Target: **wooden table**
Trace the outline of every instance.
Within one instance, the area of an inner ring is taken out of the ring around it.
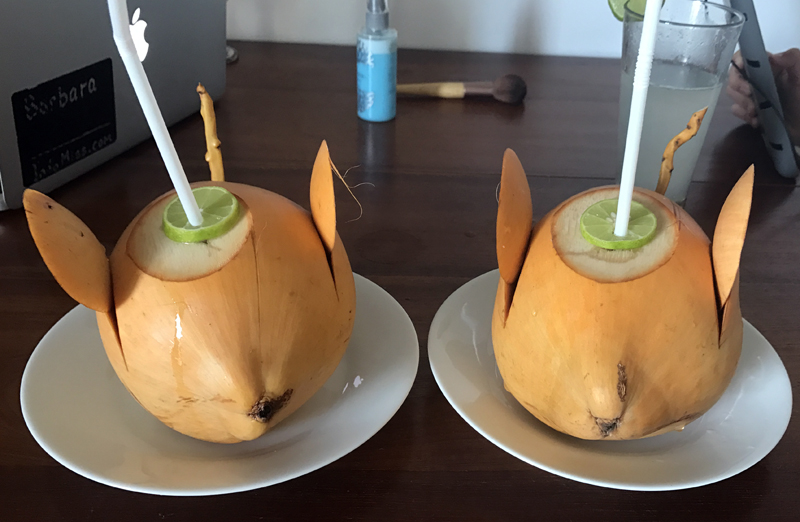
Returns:
[[[434,382],[427,358],[427,332],[438,306],[460,285],[497,266],[494,252],[495,198],[503,150],[509,146],[517,152],[529,176],[536,219],[573,193],[613,180],[617,160],[618,60],[418,51],[400,51],[398,77],[403,82],[492,78],[513,71],[529,81],[525,106],[513,107],[489,101],[401,100],[395,122],[368,124],[356,118],[354,49],[345,47],[239,43],[240,61],[229,67],[228,91],[216,107],[228,179],[269,188],[307,207],[310,168],[321,140],[327,139],[334,161],[342,172],[358,164],[346,178],[351,185],[368,182],[354,190],[364,213],[338,183],[339,230],[354,270],[384,287],[405,307],[418,331],[421,351],[418,376],[406,402],[390,422],[363,446],[323,469],[282,484],[245,493],[203,498],[170,498],[131,493],[95,483],[61,467],[37,445],[24,424],[19,405],[19,384],[28,356],[48,329],[75,304],[52,279],[30,239],[22,210],[0,213],[0,520],[194,521],[199,520],[599,520],[799,520],[800,512],[800,428],[795,421],[775,450],[753,468],[721,483],[686,491],[655,493],[617,491],[577,483],[534,468],[500,450],[467,425],[449,405]],[[773,171],[755,130],[740,125],[729,113],[730,100],[723,95],[712,123],[686,207],[710,236],[726,193],[751,162],[757,169],[752,216],[740,267],[743,315],[770,340],[784,361],[796,390],[800,367],[800,191]],[[127,223],[144,205],[169,188],[169,181],[153,142],[147,142],[53,193],[53,197],[81,217],[110,251]],[[197,114],[171,129],[191,180],[208,178],[201,119]]]

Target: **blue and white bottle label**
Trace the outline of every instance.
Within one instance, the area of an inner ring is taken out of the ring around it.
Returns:
[[[396,107],[396,43],[392,40],[381,40],[359,39],[357,47],[357,72],[358,116],[364,120],[378,122],[391,120],[395,117]]]

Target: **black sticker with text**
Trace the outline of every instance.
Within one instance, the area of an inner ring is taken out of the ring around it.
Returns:
[[[14,93],[11,97],[24,187],[28,187],[35,183],[100,150],[116,141],[116,126],[112,62],[109,58],[30,88]]]

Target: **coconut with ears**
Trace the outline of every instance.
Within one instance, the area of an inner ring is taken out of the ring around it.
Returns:
[[[126,228],[109,258],[90,230],[77,217],[45,195],[28,189],[23,197],[30,229],[44,260],[62,287],[76,300],[97,312],[98,326],[106,353],[120,380],[143,407],[167,425],[184,434],[207,441],[230,443],[255,439],[295,411],[315,393],[335,370],[348,345],[355,314],[355,285],[348,258],[336,230],[332,166],[326,142],[322,143],[313,168],[310,187],[311,213],[277,194],[255,187],[222,181],[192,184],[195,195],[200,187],[222,187],[239,203],[235,221],[222,235],[197,242],[175,242],[164,233],[165,209],[175,197],[174,192],[163,195],[146,207]],[[223,173],[210,100],[202,90],[210,166],[218,179]]]
[[[602,187],[583,192],[558,205],[532,228],[530,192],[523,168],[513,151],[507,149],[503,163],[497,224],[497,253],[501,277],[492,318],[492,335],[497,363],[507,390],[530,412],[553,429],[584,439],[635,439],[680,429],[712,407],[724,392],[735,371],[742,347],[742,319],[739,304],[739,263],[749,215],[753,181],[753,166],[740,178],[721,209],[712,244],[688,213],[659,193],[636,187],[632,200],[656,216],[655,232],[647,243],[637,248],[609,250],[588,242],[580,226],[582,216],[597,202],[618,198],[619,186]]]
[[[696,112],[687,127],[666,146],[657,191],[633,188],[660,8],[659,0],[648,0],[633,85],[632,101],[620,186],[593,188],[560,204],[532,228],[530,194],[523,168],[514,152],[507,149],[503,163],[497,224],[497,252],[501,275],[492,321],[492,335],[497,363],[506,388],[528,410],[550,427],[583,439],[635,439],[681,429],[715,405],[732,379],[742,348],[742,320],[738,298],[738,268],[750,209],[753,180],[752,166],[740,179],[722,207],[712,245],[702,230],[684,210],[663,196],[668,186],[675,150],[697,132],[706,109]]]

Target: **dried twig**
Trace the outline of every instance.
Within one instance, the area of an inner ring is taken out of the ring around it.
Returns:
[[[707,107],[694,113],[691,118],[685,129],[671,140],[665,149],[662,160],[658,183],[655,191],[663,195],[666,191],[670,181],[672,172],[674,168],[673,160],[676,150],[683,144],[696,135],[699,129],[707,110]]]
[[[217,136],[216,127],[216,119],[212,100],[205,89],[202,84],[198,84],[197,91],[200,96],[201,104],[201,113],[204,123],[205,135],[207,147],[205,158],[209,165],[212,181],[224,181],[224,172],[220,147],[221,143]]]

